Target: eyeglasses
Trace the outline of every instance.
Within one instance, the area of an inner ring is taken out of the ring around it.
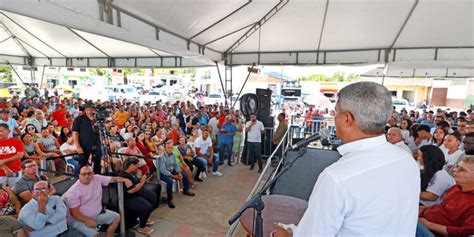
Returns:
[[[456,169],[457,169],[458,172],[465,172],[474,173],[474,171],[470,170],[467,169],[461,166],[457,163],[452,166]]]
[[[27,128],[27,130],[35,130],[35,128],[34,127],[31,127]]]
[[[95,174],[92,172],[89,172],[85,173],[80,173],[80,175],[85,177],[89,176],[93,176]]]
[[[33,193],[34,192],[35,193],[43,193],[48,191],[48,188],[37,188],[39,189],[34,189]]]
[[[25,166],[25,170],[27,168],[35,168],[38,166],[36,164],[32,164],[32,165]]]

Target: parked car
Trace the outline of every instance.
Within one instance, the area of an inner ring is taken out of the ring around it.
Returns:
[[[92,86],[85,86],[79,90],[79,97],[85,99],[96,101],[99,100],[103,102],[104,101],[108,101],[109,99],[109,91],[106,89],[96,87]]]
[[[205,105],[221,104],[225,104],[225,100],[223,95],[222,94],[212,93],[205,98]]]
[[[137,102],[139,101],[140,97],[138,93],[136,88],[131,86],[110,86],[106,88],[109,90],[109,100],[112,101],[116,99],[127,99],[128,101]]]
[[[172,104],[173,104],[177,101],[181,101],[179,102],[185,101],[184,94],[182,92],[176,91],[172,93],[171,92],[171,97],[170,95],[168,101]]]
[[[408,100],[404,99],[392,98],[392,103],[395,108],[396,111],[399,112],[403,109],[409,111],[414,109],[410,104]]]
[[[168,101],[168,94],[164,91],[152,90],[140,96],[140,104],[145,104],[149,102],[154,103],[155,103],[160,100],[164,103],[164,102]]]

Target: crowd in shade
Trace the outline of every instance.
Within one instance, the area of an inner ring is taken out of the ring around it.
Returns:
[[[0,211],[0,236],[95,236],[100,230],[110,237],[115,232],[120,220],[119,213],[101,208],[102,187],[114,182],[122,182],[125,186],[125,215],[139,221],[135,228],[139,233],[150,234],[155,230],[150,227],[155,223],[149,216],[160,203],[161,185],[146,185],[151,177],[159,178],[166,186],[166,200],[169,208],[175,208],[173,198],[175,186],[181,186],[183,195],[191,197],[197,195],[193,190],[210,176],[218,178],[224,175],[221,166],[233,166],[240,157],[243,133],[247,133],[248,158],[251,171],[258,164],[258,173],[262,172],[261,135],[264,131],[263,124],[252,114],[246,123],[238,110],[226,108],[222,105],[202,105],[186,101],[171,103],[164,101],[142,105],[125,100],[96,102],[79,99],[68,99],[61,101],[56,97],[28,99],[15,97],[0,102]],[[474,233],[474,116],[471,110],[454,112],[444,110],[402,111],[398,112],[394,110],[385,128],[387,141],[403,150],[418,163],[420,171],[420,209],[417,236],[451,235],[462,236]],[[274,147],[283,139],[290,120],[300,126],[301,132],[317,125],[313,121],[334,116],[334,111],[310,109],[304,111],[283,111],[277,117],[279,124],[272,139]],[[42,175],[38,168],[43,164],[57,175],[67,173],[79,180],[60,197],[49,180],[52,175]],[[334,127],[334,119],[322,125]]]
[[[421,187],[420,198],[419,221],[417,228],[416,236],[467,236],[474,233],[474,114],[471,109],[464,111],[447,111],[439,109],[436,110],[410,111],[402,110],[399,114],[395,109],[387,124],[386,129],[387,141],[409,153],[417,162],[420,169],[421,178],[420,183]]]
[[[125,183],[125,203],[127,219],[140,220],[135,230],[144,234],[151,234],[154,221],[149,218],[151,213],[160,203],[161,185],[146,185],[153,176],[165,184],[167,205],[174,209],[173,193],[178,185],[186,196],[195,196],[194,187],[211,176],[218,178],[222,176],[221,165],[232,166],[239,160],[245,123],[239,110],[225,108],[221,105],[202,106],[188,101],[171,104],[165,100],[143,105],[125,100],[110,102],[88,101],[80,99],[68,99],[61,101],[56,97],[28,99],[15,97],[0,102],[0,181],[2,185],[0,207],[3,211],[0,222],[6,221],[8,227],[5,233],[27,234],[31,236],[68,234],[72,231],[87,236],[94,236],[100,228],[109,236],[116,230],[119,221],[118,214],[101,208],[101,186],[107,186],[112,181]],[[59,221],[59,216],[66,213],[50,213],[50,207],[55,206],[54,212],[65,212],[67,208],[58,208],[54,187],[48,180],[51,175],[40,175],[39,167],[43,164],[57,176],[67,173],[79,180],[61,196],[69,210],[68,222]],[[35,222],[20,217],[27,206],[29,215],[35,214]],[[255,130],[260,135],[259,127],[256,122],[247,124],[248,130]]]

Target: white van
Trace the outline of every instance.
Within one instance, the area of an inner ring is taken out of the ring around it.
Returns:
[[[132,86],[128,86],[123,85],[119,86],[108,86],[107,89],[109,92],[109,100],[114,101],[112,100],[119,99],[127,99],[128,101],[137,102],[140,100],[140,96],[136,88]]]
[[[411,110],[413,110],[413,108],[410,104],[408,100],[404,99],[400,99],[392,97],[392,103],[395,108],[396,111],[399,112],[403,109],[407,110],[409,112]]]

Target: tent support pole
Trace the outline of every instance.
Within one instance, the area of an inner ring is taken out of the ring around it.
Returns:
[[[41,88],[44,78],[45,70],[46,66],[43,66],[42,75],[40,83],[38,86],[38,88]]]
[[[32,86],[34,82],[35,84],[35,75],[34,71],[33,58],[31,57],[29,57],[28,62],[29,62],[31,77],[31,81],[32,85],[31,83]]]
[[[241,88],[237,97],[237,98],[236,102],[235,100],[232,106],[232,108],[234,108],[237,101],[238,99],[239,101],[242,92],[250,76],[251,72],[252,72],[254,67],[255,67],[255,62],[252,66],[252,67],[249,71],[248,69],[248,74],[244,82],[244,83]]]
[[[227,105],[227,97],[225,89],[223,83],[222,78],[218,64],[218,63],[216,60],[215,63],[217,69],[220,82],[222,90],[223,90],[224,97],[225,101],[225,105]]]
[[[17,76],[23,85],[26,87],[26,85],[23,81],[20,76],[11,63],[7,60],[7,63]]]

